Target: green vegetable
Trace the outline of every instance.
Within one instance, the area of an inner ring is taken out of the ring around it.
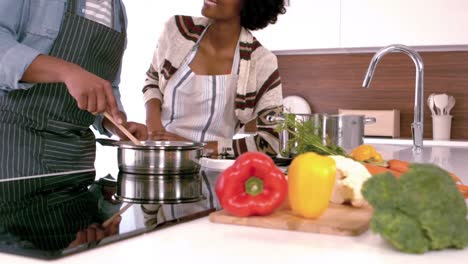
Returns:
[[[276,128],[276,132],[288,131],[291,136],[288,141],[288,145],[282,154],[286,156],[290,154],[297,155],[308,152],[314,152],[321,155],[336,155],[347,156],[345,151],[341,147],[331,144],[326,140],[325,145],[322,141],[322,137],[318,136],[318,131],[320,131],[320,127],[314,126],[312,120],[304,121],[297,120],[294,114],[284,113],[284,122],[280,122]]]
[[[402,175],[399,180],[389,173],[379,174],[366,181],[362,189],[362,193],[365,198],[374,208],[374,213],[371,223],[372,231],[379,234],[396,248],[402,251],[412,253],[423,253],[429,250],[438,250],[448,248],[455,248],[462,249],[468,245],[468,230],[467,209],[465,201],[448,172],[432,164],[411,164],[408,172]]]

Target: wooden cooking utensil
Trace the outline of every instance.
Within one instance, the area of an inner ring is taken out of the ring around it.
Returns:
[[[107,227],[113,222],[114,218],[124,213],[127,209],[131,207],[133,205],[130,203],[128,203],[116,213],[113,215],[102,224],[102,227],[105,228]]]
[[[446,115],[445,110],[448,104],[448,96],[445,94],[436,94],[438,95],[434,95],[434,101],[435,105],[438,110],[438,114],[441,115]]]
[[[105,112],[104,111],[104,116],[108,119],[120,130],[134,143],[132,144],[138,145],[142,145],[140,141],[136,138],[123,126],[117,123],[109,113]]]

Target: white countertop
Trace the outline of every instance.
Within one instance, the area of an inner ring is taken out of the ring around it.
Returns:
[[[364,139],[364,143],[369,144],[380,144],[403,145],[412,145],[413,143],[412,139],[408,139],[400,138],[396,139],[388,138],[383,138],[365,137]],[[458,147],[464,147],[468,148],[468,141],[458,140],[445,140],[447,141],[439,140],[430,140],[426,139],[422,142],[424,146],[435,146]]]
[[[56,263],[131,263],[145,261],[157,262],[161,260],[179,263],[306,263],[345,263],[349,262],[356,263],[422,263],[426,264],[453,263],[464,263],[468,258],[468,248],[464,250],[447,250],[419,255],[405,254],[394,250],[378,236],[373,234],[369,231],[358,237],[345,237],[237,226],[210,223],[207,217],[186,223],[178,225],[74,255],[53,262]],[[374,143],[377,150],[381,152],[386,159],[393,158],[398,158],[403,160],[425,162],[434,162],[455,173],[466,183],[468,182],[468,148],[431,146],[426,145],[422,155],[413,156],[410,145]],[[45,263],[42,261],[0,253],[0,263]]]
[[[417,255],[405,254],[394,250],[379,237],[369,231],[358,237],[345,237],[288,231],[275,230],[210,223],[207,217],[187,223],[179,225],[92,250],[67,257],[53,263],[132,263],[144,261],[158,262],[162,260],[178,263],[301,263],[349,263],[412,263],[436,264],[443,263],[462,263],[468,258],[468,249],[462,250],[446,250],[438,252],[430,252],[423,255]],[[45,261],[36,260],[4,254],[0,254],[0,263],[44,263]]]
[[[433,163],[455,174],[466,184],[468,184],[468,141],[440,141],[424,140],[423,152],[420,154],[413,154],[412,149],[412,140],[408,139],[387,139],[365,138],[363,143],[374,145],[377,151],[381,153],[384,159],[398,159],[411,162],[428,163]]]

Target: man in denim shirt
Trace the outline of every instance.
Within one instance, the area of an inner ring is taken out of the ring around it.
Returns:
[[[145,125],[127,121],[120,101],[118,87],[121,61],[126,41],[125,11],[121,0],[0,0],[0,179],[94,168],[95,139],[89,127],[93,123],[102,133],[106,132],[101,125],[111,132],[125,138],[107,119],[102,121],[101,113],[108,112],[138,138],[144,140],[147,135]]]

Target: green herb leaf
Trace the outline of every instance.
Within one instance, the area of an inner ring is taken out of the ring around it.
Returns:
[[[288,156],[293,156],[308,152],[314,152],[323,155],[336,155],[347,156],[345,151],[341,147],[331,144],[324,144],[321,137],[318,135],[322,128],[314,126],[312,120],[302,121],[297,119],[295,114],[283,113],[284,121],[277,125],[276,130],[279,134],[286,130],[290,137],[286,148],[282,154]]]

